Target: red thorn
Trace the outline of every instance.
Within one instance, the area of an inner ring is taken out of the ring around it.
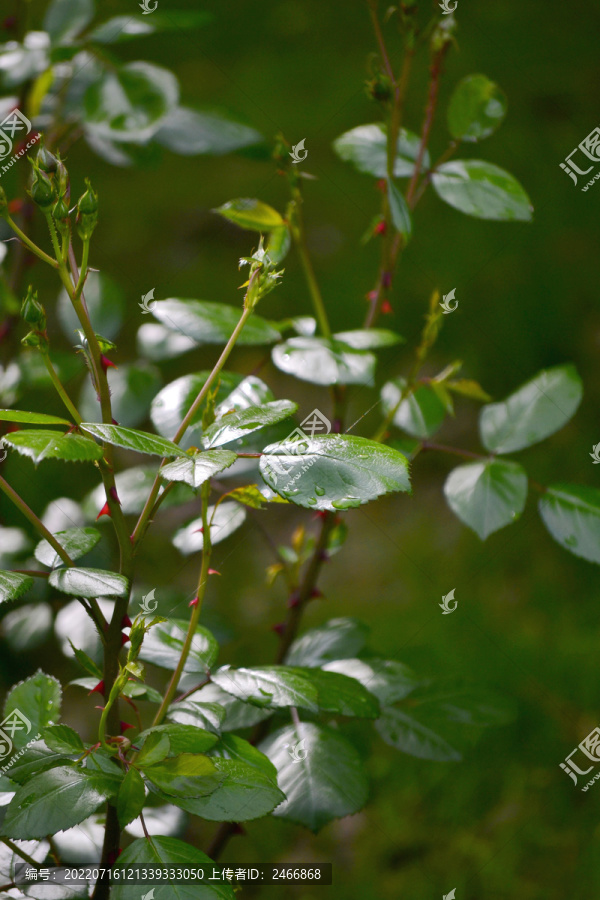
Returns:
[[[189,606],[190,607],[197,607],[199,598],[197,597],[196,597],[188,604]]]
[[[127,614],[126,613],[123,617],[121,624],[121,628],[130,627],[132,626],[132,622]]]
[[[130,641],[129,636],[123,633],[121,639],[121,646],[123,646]]]
[[[111,515],[110,509],[107,502],[104,505],[96,518],[97,522],[102,516],[106,515],[110,517]]]
[[[215,569],[210,569],[209,567],[208,572],[208,574],[211,575],[221,575],[221,573]]]
[[[320,510],[315,512],[314,517],[317,518],[324,519],[327,515],[327,511],[325,510]]]
[[[382,314],[388,315],[393,313],[393,309],[389,301],[388,300],[384,300],[382,304],[381,309]]]
[[[376,290],[372,290],[366,295],[366,299],[370,302],[376,302],[376,301],[378,297],[378,293]]]
[[[23,199],[15,199],[10,201],[8,205],[8,210],[10,214],[17,214],[21,212],[23,208]]]
[[[381,283],[383,288],[388,290],[391,285],[392,281],[392,274],[388,271],[384,271],[381,276]]]
[[[102,680],[89,692],[88,696],[96,692],[100,693],[104,696],[105,687],[104,680]]]
[[[314,588],[311,592],[309,598],[310,599],[314,599],[321,598],[324,596],[321,590],[317,588]]]
[[[121,733],[122,733],[127,730],[130,729],[134,728],[135,726],[131,724],[121,720],[120,725],[121,729]]]
[[[328,562],[330,558],[329,553],[325,550],[321,550],[319,554],[319,559],[323,561],[324,562]]]
[[[246,835],[246,830],[238,823],[234,823],[234,824],[231,830],[232,835]]]
[[[115,502],[121,506],[121,502],[118,496],[116,489],[116,487],[111,487],[109,490],[110,495],[114,502]]]
[[[387,191],[387,183],[385,179],[378,179],[376,182],[376,189],[384,193]]]
[[[6,30],[11,30],[15,28],[17,23],[17,17],[13,15],[5,18],[0,27]]]
[[[120,847],[117,852],[113,851],[110,851],[108,855],[108,864],[110,868],[115,862],[118,857],[122,853],[122,849]]]
[[[204,533],[204,529],[205,528],[201,527],[197,529],[195,529],[193,533]]]
[[[272,626],[271,630],[277,634],[278,636],[282,637],[285,632],[286,628],[286,627],[285,623],[279,623]]]
[[[120,425],[119,424],[113,417],[112,420],[112,424],[116,426]]]
[[[106,373],[109,368],[117,368],[116,364],[111,361],[103,354],[101,354],[100,361],[102,369]]]
[[[382,220],[375,225],[374,230],[374,234],[381,235],[383,235],[386,231],[387,225],[386,227],[386,222]]]
[[[294,591],[290,596],[287,603],[287,608],[294,608],[298,606],[300,602],[300,599],[298,591]]]

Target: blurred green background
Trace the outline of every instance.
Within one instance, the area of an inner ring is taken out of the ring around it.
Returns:
[[[392,496],[344,516],[351,530],[346,546],[327,566],[321,582],[327,599],[310,605],[305,625],[348,614],[367,620],[378,653],[403,660],[424,676],[457,678],[495,690],[515,703],[514,723],[487,731],[458,764],[428,762],[401,755],[357,727],[351,728],[373,782],[370,803],[362,813],[327,826],[318,836],[272,818],[247,824],[247,838],[234,837],[222,859],[232,863],[333,861],[335,886],[246,888],[242,896],[313,900],[329,895],[352,900],[437,899],[455,887],[457,900],[549,900],[600,895],[600,787],[582,797],[558,764],[598,722],[598,570],[555,545],[537,517],[532,497],[520,522],[482,542],[451,515],[441,488],[453,460],[422,454],[414,464],[412,497]],[[508,117],[497,135],[459,155],[486,159],[511,171],[529,192],[536,210],[533,224],[488,223],[466,218],[428,193],[415,214],[415,231],[390,298],[395,313],[381,322],[407,337],[407,346],[382,353],[377,382],[407,371],[430,293],[456,288],[459,310],[448,319],[427,368],[432,375],[454,358],[498,400],[544,367],[573,360],[586,385],[583,405],[569,427],[521,456],[531,476],[540,483],[565,480],[597,485],[600,473],[587,454],[600,439],[598,359],[600,331],[597,279],[600,186],[582,196],[558,164],[597,125],[600,91],[597,35],[600,9],[587,3],[549,4],[536,0],[481,4],[458,0],[458,45],[447,58],[431,149],[434,160],[446,147],[445,107],[454,84],[469,73],[482,72],[501,86],[510,100]],[[370,54],[376,50],[365,2],[270,0],[266,3],[159,1],[160,8],[207,9],[214,17],[202,30],[157,36],[118,47],[121,59],[147,59],[175,70],[188,105],[225,110],[270,138],[281,131],[292,145],[305,137],[308,157],[302,167],[318,178],[305,184],[305,213],[315,265],[334,329],[360,327],[376,271],[379,247],[358,242],[381,201],[372,180],[338,160],[330,146],[347,129],[382,118],[363,88]],[[77,142],[67,158],[75,185],[89,175],[101,197],[101,221],[93,243],[92,264],[118,281],[127,295],[129,318],[114,361],[134,360],[139,298],[154,286],[157,298],[175,296],[239,303],[237,259],[253,250],[254,237],[220,221],[210,210],[235,196],[258,197],[283,211],[287,188],[266,155],[182,157],[169,154],[143,170],[115,169]],[[223,639],[223,662],[270,662],[277,643],[269,628],[283,617],[284,587],[267,588],[263,571],[271,560],[250,523],[217,548],[215,566],[222,574],[209,592],[206,621]],[[39,512],[56,495],[78,496],[78,484],[94,487],[94,472],[47,463],[35,484],[29,463],[9,460],[2,471]],[[157,526],[143,555],[141,583],[190,591],[196,579],[196,558],[182,560]],[[328,392],[281,375],[258,350],[237,350],[230,367],[246,374],[264,362],[260,374],[279,396],[297,400],[303,416],[316,407],[330,411]],[[7,686],[37,669],[75,678],[53,639],[26,656],[2,647],[0,670]],[[296,254],[286,259],[284,285],[266,299],[261,313],[271,319],[312,312]],[[478,451],[476,405],[466,400],[439,434],[439,441]],[[427,59],[421,55],[409,95],[404,124],[419,132],[427,87]],[[209,348],[161,365],[164,384],[187,371],[209,368],[219,351]],[[281,544],[299,523],[315,528],[310,512],[261,513]],[[352,386],[349,421],[355,421],[377,403],[378,390]],[[66,693],[64,719],[91,713],[92,703]],[[31,274],[48,302],[56,292],[51,276],[37,265]],[[132,2],[101,0],[102,18],[131,11]],[[437,603],[453,587],[459,604],[455,616],[442,616]],[[354,431],[370,437],[381,420],[377,406]],[[215,828],[207,824],[188,833],[203,848]],[[24,524],[1,501],[2,524]],[[17,182],[1,182],[12,198]],[[34,18],[45,4],[31,3]]]

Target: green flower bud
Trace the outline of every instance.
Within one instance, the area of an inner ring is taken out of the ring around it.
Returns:
[[[456,30],[457,24],[453,14],[443,17],[434,30],[431,39],[431,51],[434,55],[448,48],[450,44],[454,41],[454,34]]]
[[[40,331],[44,331],[46,327],[46,317],[44,308],[38,301],[38,295],[36,290],[35,292],[30,284],[26,297],[23,299],[21,309],[21,316],[28,324]]]
[[[59,196],[66,199],[65,200],[68,204],[70,196],[70,183],[68,171],[64,163],[59,156],[56,173],[56,178]]]
[[[375,77],[366,83],[367,94],[371,98],[382,103],[387,102],[392,98],[392,83],[388,76],[382,73],[378,73]]]
[[[39,349],[45,352],[47,352],[49,345],[45,334],[38,332],[34,332],[32,331],[25,336],[21,341],[22,345],[29,348]]]
[[[31,189],[29,193],[32,199],[40,208],[44,209],[49,207],[56,201],[56,193],[55,188],[51,180],[47,174],[34,164],[34,178]]]
[[[87,186],[87,190],[81,197],[78,202],[78,212],[82,215],[93,215],[98,213],[98,196],[91,187],[90,181],[86,177],[85,181]]]
[[[70,221],[69,216],[69,210],[67,205],[62,197],[59,197],[52,210],[53,217],[58,228],[61,233],[68,233]]]
[[[57,157],[45,148],[42,137],[39,144],[39,149],[36,155],[36,162],[38,167],[47,174],[53,173],[56,171],[58,163]]]

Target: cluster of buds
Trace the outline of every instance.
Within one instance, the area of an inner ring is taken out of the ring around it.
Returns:
[[[263,240],[261,235],[259,247],[251,257],[240,258],[240,268],[245,265],[250,265],[250,271],[248,281],[241,287],[247,287],[245,302],[245,308],[254,309],[260,300],[277,286],[284,270],[275,271],[275,265],[263,247]]]
[[[48,346],[48,340],[46,330],[46,315],[43,306],[39,303],[37,291],[36,292],[30,284],[26,297],[22,300],[21,315],[24,320],[32,329],[22,340],[22,344],[27,347],[37,348],[47,352]]]
[[[55,155],[44,146],[42,141],[35,158],[30,159],[33,169],[32,185],[29,193],[34,203],[46,213],[51,213],[55,226],[62,237],[69,237],[71,225],[69,205],[70,201],[70,184],[68,171],[59,154]],[[98,214],[98,196],[93,190],[88,179],[86,179],[86,190],[77,203],[77,223],[79,236],[84,240],[89,240],[97,224]],[[0,198],[0,215],[2,204],[2,198]]]

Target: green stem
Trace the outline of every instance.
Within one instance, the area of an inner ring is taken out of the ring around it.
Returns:
[[[194,416],[207,396],[210,389],[226,362],[247,320],[252,313],[252,309],[245,307],[239,321],[209,377],[203,386],[172,440],[176,445],[180,442]],[[132,543],[135,548],[143,536],[150,521],[160,488],[160,476],[157,474],[149,496],[132,534]]]
[[[83,243],[81,268],[75,289],[74,298],[74,303],[78,300],[82,293],[88,272],[89,264],[90,238],[86,238]]]
[[[4,837],[0,837],[0,841],[6,845],[11,851],[37,870],[41,868],[41,863],[37,862],[29,855],[10,840]]]
[[[294,210],[290,226],[296,244],[318,322],[323,336],[327,338],[331,338],[331,330],[323,300],[308,250],[302,208],[302,195],[298,187],[294,186],[291,191],[294,201]]]
[[[53,384],[65,406],[78,425],[82,423],[82,419],[76,408],[70,399],[55,370],[47,351],[41,350],[43,359]]]
[[[67,566],[73,566],[74,564],[69,555],[33,511],[5,480],[1,475],[0,477],[0,489],[13,503],[36,529],[48,542]]]
[[[153,727],[161,724],[174,697],[188,657],[199,620],[208,581],[208,573],[212,548],[210,537],[210,525],[207,514],[210,484],[206,483],[202,489],[203,550],[201,567],[196,594],[197,602],[193,610],[186,637],[179,660],[168,687],[163,700],[153,722]]]
[[[4,217],[12,229],[22,242],[37,256],[55,269],[59,268],[58,262],[54,260],[37,246],[16,224],[10,216],[6,214]]]

